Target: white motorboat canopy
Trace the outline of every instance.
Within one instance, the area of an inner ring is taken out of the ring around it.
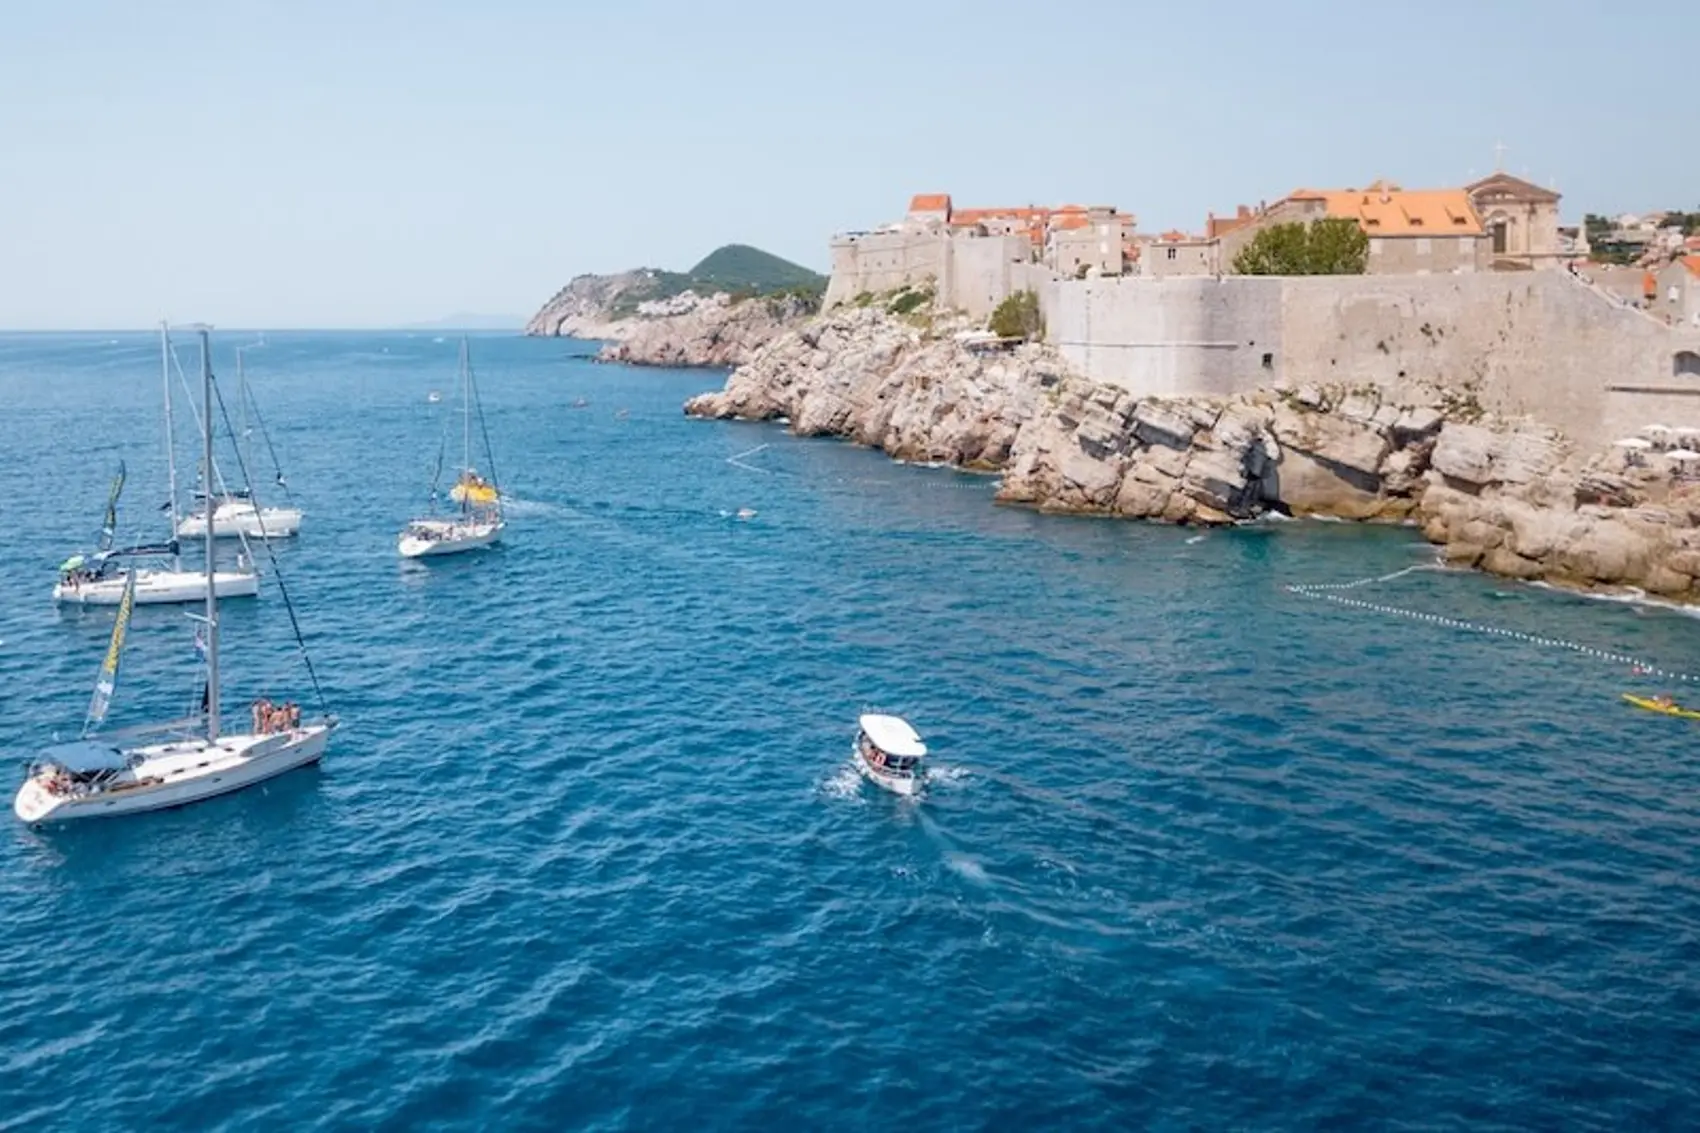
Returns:
[[[48,747],[40,753],[40,761],[59,766],[74,774],[87,774],[102,771],[119,771],[128,767],[128,756],[117,747],[94,740],[81,740]]]
[[[880,714],[867,714],[860,717],[859,724],[862,731],[877,748],[888,755],[906,758],[921,758],[927,755],[926,746],[912,727],[900,717]]]

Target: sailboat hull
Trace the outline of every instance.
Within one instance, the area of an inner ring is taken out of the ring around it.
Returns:
[[[499,541],[504,525],[500,522],[455,522],[426,520],[417,521],[402,533],[398,541],[398,553],[405,558],[435,557],[486,548]]]
[[[117,788],[84,794],[70,794],[52,791],[43,775],[27,779],[14,801],[15,815],[30,825],[55,825],[79,820],[116,817],[177,807],[234,792],[321,760],[335,721],[309,724],[286,732],[224,736],[212,743],[198,737],[144,747],[128,752],[134,765],[129,775],[134,780]]]
[[[207,581],[203,571],[145,570],[138,573],[134,600],[137,605],[204,602],[207,595]],[[117,606],[122,599],[125,583],[123,576],[88,582],[61,582],[55,585],[53,595],[55,602],[68,605],[95,606]],[[258,596],[259,576],[253,571],[234,572],[218,572],[213,576],[216,595],[221,599]]]
[[[299,509],[267,507],[257,508],[245,502],[229,502],[218,505],[213,517],[213,534],[215,538],[287,538],[297,535],[304,515]],[[176,532],[179,538],[205,538],[207,524],[205,512],[184,517],[177,526]]]

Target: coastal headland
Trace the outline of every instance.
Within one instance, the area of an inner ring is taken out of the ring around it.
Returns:
[[[999,501],[1052,511],[1195,524],[1235,524],[1271,513],[1416,524],[1457,565],[1578,588],[1635,589],[1682,601],[1700,601],[1700,461],[1681,446],[1685,428],[1700,438],[1700,330],[1670,324],[1602,292],[1552,254],[1493,271],[1485,238],[1444,253],[1469,266],[1445,272],[1417,269],[1383,249],[1360,274],[1250,276],[1154,267],[1176,233],[1127,251],[1131,219],[1110,210],[1059,232],[1116,235],[1116,262],[1057,262],[1057,231],[1040,251],[1031,232],[954,227],[947,198],[917,198],[906,221],[867,240],[838,237],[825,311],[767,320],[742,339],[725,388],[687,402],[691,416],[786,421],[797,434],[845,437],[905,460],[939,461],[1000,474]],[[1010,337],[989,332],[988,318],[1012,296],[1028,296],[1039,317],[1034,333]],[[676,324],[655,319],[639,360],[664,356],[681,365],[692,352],[659,343]]]
[[[827,279],[810,270],[745,245],[727,245],[713,252],[685,273],[640,269],[609,275],[584,275],[574,278],[544,305],[525,326],[526,335],[565,336],[603,341],[599,361],[655,366],[730,368],[753,359],[756,349],[789,326],[819,310]]]

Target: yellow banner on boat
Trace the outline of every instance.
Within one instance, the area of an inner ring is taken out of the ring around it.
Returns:
[[[105,720],[115,690],[124,641],[134,602],[136,571],[130,570],[127,577],[108,651],[102,665],[85,721],[83,732],[85,736]]]

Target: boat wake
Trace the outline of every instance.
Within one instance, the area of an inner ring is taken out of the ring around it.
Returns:
[[[533,516],[549,516],[556,517],[568,515],[570,510],[562,505],[546,502],[512,498],[504,495],[502,499],[502,508],[507,515],[516,517]]]
[[[865,805],[866,799],[862,791],[862,775],[851,762],[844,762],[819,784],[819,790],[822,795],[830,798],[857,802]]]
[[[926,778],[927,788],[955,788],[965,784],[974,776],[970,768],[964,766],[933,763],[927,769]]]

